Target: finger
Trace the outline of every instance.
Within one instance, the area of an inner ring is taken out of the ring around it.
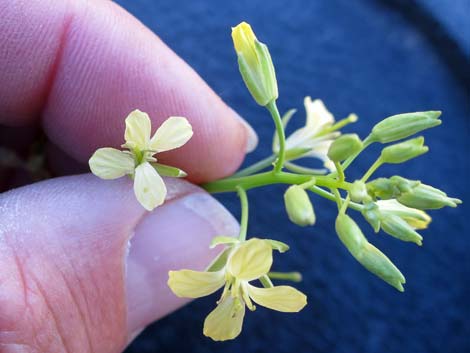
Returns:
[[[1,2],[0,43],[0,122],[12,125],[32,123],[40,117],[46,132],[52,141],[73,158],[85,163],[97,147],[110,146],[116,147],[123,143],[124,119],[131,110],[138,108],[151,114],[154,130],[170,115],[186,116],[193,126],[195,134],[189,143],[182,148],[162,155],[162,159],[186,170],[194,181],[204,181],[228,175],[240,165],[247,147],[256,144],[256,135],[249,133],[245,123],[209,88],[197,74],[152,33],[133,17],[111,1],[46,0],[18,1]]]
[[[169,200],[151,213],[145,213],[135,200],[131,183],[125,180],[105,182],[89,175],[53,179],[10,191],[0,196],[0,310],[0,350],[7,352],[22,345],[41,352],[81,352],[108,353],[120,351],[132,337],[149,323],[184,304],[183,300],[172,295],[166,284],[168,271],[185,267],[202,270],[216,253],[208,250],[209,239],[218,234],[230,235],[237,232],[238,227],[232,216],[215,200],[198,188],[182,181],[168,182]]]

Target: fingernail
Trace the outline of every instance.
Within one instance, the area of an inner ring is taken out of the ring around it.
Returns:
[[[234,113],[236,117],[237,117],[244,127],[247,133],[245,152],[248,153],[252,152],[257,147],[258,143],[258,136],[256,132],[250,124],[244,119],[235,112]]]
[[[224,207],[208,194],[197,192],[167,203],[147,215],[136,228],[133,236],[130,241],[130,248],[127,260],[127,275],[126,279],[128,312],[128,326],[129,338],[133,338],[150,323],[174,310],[184,304],[187,300],[176,297],[167,286],[168,270],[188,269],[203,270],[217,254],[219,250],[209,250],[209,243],[214,236],[221,235],[236,235],[238,231],[238,224],[234,218]]]

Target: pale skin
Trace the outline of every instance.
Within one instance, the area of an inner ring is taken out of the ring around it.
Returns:
[[[237,235],[238,225],[226,210],[202,190],[186,181],[166,179],[168,190],[167,202],[152,213],[146,212],[134,198],[131,180],[102,181],[91,174],[60,177],[14,189],[0,195],[0,352],[55,352],[106,353],[121,352],[145,326],[183,305],[185,301],[172,295],[166,284],[168,271],[183,268],[203,269],[215,254],[207,249],[211,238],[217,235]],[[256,144],[256,138],[246,125],[205,83],[201,78],[153,33],[120,7],[108,1],[34,0],[26,1],[0,1],[0,138],[1,144],[21,150],[30,141],[33,129],[42,129],[48,137],[48,163],[57,176],[73,170],[80,170],[94,151],[101,146],[119,147],[123,142],[124,118],[135,108],[148,112],[155,128],[170,115],[185,116],[193,126],[194,136],[183,148],[163,154],[161,161],[184,169],[193,183],[206,182],[230,175],[240,166],[246,152]],[[0,170],[0,184],[3,190],[30,182],[15,170]]]

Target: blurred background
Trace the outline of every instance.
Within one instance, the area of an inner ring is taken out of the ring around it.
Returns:
[[[277,72],[280,93],[279,110],[299,109],[290,128],[298,127],[304,123],[303,97],[321,98],[338,120],[353,111],[360,117],[359,122],[345,129],[365,137],[372,125],[387,116],[403,112],[427,110],[443,110],[443,125],[425,133],[431,152],[402,166],[399,172],[404,176],[431,184],[465,201],[458,209],[447,208],[430,214],[435,217],[429,229],[423,231],[424,247],[401,242],[382,233],[375,235],[370,227],[363,224],[370,241],[385,252],[407,277],[406,292],[401,294],[362,268],[339,242],[334,232],[335,204],[312,195],[318,218],[316,227],[300,228],[289,223],[282,204],[283,187],[271,187],[250,192],[251,209],[250,234],[286,241],[291,245],[291,251],[275,258],[275,270],[298,271],[303,273],[304,281],[297,286],[309,296],[309,305],[298,315],[284,314],[260,308],[246,316],[243,333],[235,342],[215,343],[202,335],[202,322],[218,298],[214,296],[196,301],[146,329],[125,353],[179,352],[261,352],[279,353],[296,352],[428,353],[470,352],[470,238],[470,228],[463,217],[469,214],[469,143],[470,95],[469,90],[470,0],[365,0],[215,1],[196,1],[118,0],[120,4],[154,31],[198,72],[223,99],[251,123],[259,134],[261,143],[244,163],[249,164],[269,155],[273,124],[267,113],[253,102],[239,75],[229,29],[243,20],[251,23],[260,40],[268,44]],[[378,149],[372,149],[350,169],[353,177],[362,173],[376,156]],[[239,211],[238,200],[232,195],[219,195],[219,199],[237,216]],[[382,168],[377,175],[391,176],[395,169]]]

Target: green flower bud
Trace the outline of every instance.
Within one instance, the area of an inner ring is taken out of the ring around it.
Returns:
[[[370,137],[372,141],[386,143],[395,141],[406,138],[426,129],[441,125],[441,120],[437,119],[441,116],[441,111],[428,111],[426,112],[420,112],[408,113],[391,116],[376,124],[372,130]]]
[[[368,242],[361,230],[354,220],[346,214],[339,214],[336,219],[335,225],[335,229],[337,234],[341,241],[349,251],[354,257],[360,253],[364,247]]]
[[[278,98],[278,93],[277,82],[274,68],[270,54],[266,45],[258,41],[249,24],[243,22],[232,29],[232,37],[235,49],[237,54],[240,73],[248,89],[255,100],[260,106],[265,106],[272,101]]]
[[[353,219],[344,214],[339,214],[336,220],[336,231],[340,239],[356,260],[362,264],[365,268],[379,277],[386,282],[400,291],[404,291],[403,285],[405,282],[405,278],[392,262],[379,250],[367,241],[362,232]]]
[[[291,185],[286,191],[284,195],[285,206],[289,219],[295,224],[302,226],[312,225],[316,222],[316,217],[314,211],[313,206],[306,191],[301,187],[297,185]]]
[[[410,180],[403,178],[399,176],[394,176],[390,178],[379,178],[371,181],[366,184],[368,194],[375,199],[378,198],[385,200],[396,198],[404,192],[406,192],[419,185],[421,181]]]
[[[349,194],[352,201],[357,202],[362,202],[366,197],[370,197],[368,195],[366,186],[364,182],[360,180],[355,180],[357,181],[353,182],[349,190]]]
[[[423,146],[424,142],[424,137],[419,137],[389,146],[383,149],[381,153],[381,161],[384,163],[397,164],[402,163],[411,159],[419,156],[427,152],[430,149],[426,146]]]
[[[446,206],[453,207],[457,207],[462,201],[458,199],[449,197],[442,191],[425,184],[420,184],[409,191],[401,194],[397,199],[400,203],[406,206],[418,209],[425,210],[434,209],[438,209],[442,208]]]
[[[384,232],[394,237],[403,241],[409,242],[413,242],[421,246],[422,244],[422,237],[403,219],[396,215],[389,214],[385,214],[380,220],[381,227]]]
[[[410,191],[413,188],[421,184],[421,182],[417,180],[411,180],[398,176],[391,176],[390,180],[396,187],[399,191],[399,194],[396,195],[398,196],[401,193]]]
[[[337,138],[331,145],[328,151],[328,156],[332,161],[337,162],[344,160],[360,151],[363,147],[362,141],[360,139],[357,134],[344,134]]]

